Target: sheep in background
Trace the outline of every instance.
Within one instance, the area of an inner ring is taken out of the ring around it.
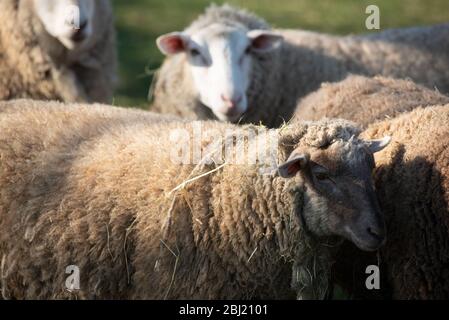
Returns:
[[[328,245],[341,241],[336,236],[348,238],[364,250],[376,250],[384,241],[383,219],[372,188],[371,173],[374,166],[373,153],[385,147],[389,140],[365,141],[357,138],[359,129],[347,121],[304,122],[274,130],[251,125],[243,127],[219,122],[152,121],[151,114],[145,120],[142,112],[102,106],[65,105],[52,102],[21,101],[0,103],[0,226],[1,287],[4,298],[188,298],[294,298],[296,293],[302,298],[322,298],[326,291],[333,248]],[[65,285],[68,265],[76,265],[80,272],[80,290],[69,292]],[[196,161],[190,157],[192,149],[186,151],[188,165],[173,160],[186,145],[205,153]],[[257,161],[239,164],[231,159],[247,149],[249,159],[257,152]],[[220,150],[233,145],[235,139],[243,143],[243,149],[230,148],[232,152],[223,159]],[[263,139],[265,133],[280,142],[273,145]],[[196,125],[202,125],[199,140],[195,140]],[[249,136],[251,130],[259,130],[257,136]],[[174,134],[187,140],[179,143]]]
[[[212,6],[186,29],[182,32],[169,33],[158,38],[158,45],[161,51],[168,56],[156,78],[154,94],[154,107],[157,112],[173,113],[190,118],[207,119],[211,118],[242,123],[262,123],[270,127],[276,127],[290,119],[300,98],[317,89],[322,82],[332,82],[340,80],[350,73],[373,76],[380,75],[398,78],[409,78],[420,84],[439,90],[444,93],[449,92],[449,75],[446,71],[449,67],[449,24],[412,28],[387,30],[376,34],[353,36],[335,36],[313,32],[292,30],[272,30],[265,21],[248,12],[225,5],[220,7]]]
[[[112,9],[109,0],[1,0],[0,5],[0,101],[18,98],[27,98],[73,102],[111,102],[114,87],[117,81],[116,68],[117,62]],[[69,11],[79,9],[79,26],[69,25],[70,14],[77,14]]]
[[[377,166],[374,177],[378,197],[386,220],[388,241],[384,247],[380,249],[379,255],[362,252],[349,243],[344,244],[338,254],[332,271],[337,283],[358,300],[362,298],[427,299],[449,299],[449,173],[449,104],[441,106],[422,108],[370,125],[361,136],[368,138],[389,134],[393,137],[390,146],[375,156]],[[380,290],[368,290],[365,285],[367,275],[365,271],[367,266],[380,264]]]
[[[410,111],[418,107],[423,107],[449,103],[449,97],[441,94],[438,92],[414,83],[412,81],[388,78],[379,76],[372,78],[361,76],[352,75],[339,82],[335,83],[326,83],[322,84],[321,88],[305,97],[298,103],[297,110],[292,121],[317,120],[324,118],[341,118],[353,121],[364,127],[376,121],[392,118],[401,113]]]
[[[164,35],[157,39],[157,44],[160,50],[168,57],[157,74],[154,90],[154,110],[164,113],[174,113],[186,118],[199,119],[215,119],[236,122],[247,109],[248,104],[253,105],[258,101],[259,105],[263,100],[255,101],[265,83],[270,86],[278,80],[277,72],[271,72],[279,68],[276,48],[280,46],[282,37],[269,30],[269,25],[263,20],[247,11],[235,9],[227,5],[219,6],[211,5],[202,16],[197,19],[183,32],[175,32]],[[267,112],[267,117],[271,117],[273,113],[265,108],[261,108],[260,113]],[[276,78],[270,81],[270,75]],[[252,79],[248,76],[252,73]]]

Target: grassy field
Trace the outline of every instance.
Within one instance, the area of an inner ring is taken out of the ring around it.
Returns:
[[[143,107],[147,107],[147,92],[152,79],[152,72],[160,66],[163,57],[156,48],[155,41],[158,35],[177,30],[181,30],[200,13],[211,2],[204,0],[112,0],[114,7],[118,32],[118,42],[119,50],[121,83],[113,104]],[[338,0],[229,0],[228,3],[244,7],[253,11],[265,18],[268,22],[277,27],[300,28],[340,34],[369,32],[365,29],[365,8],[370,4],[375,4],[379,6],[381,15],[381,29],[438,23],[449,21],[449,2],[445,0],[384,0],[380,1]],[[218,4],[223,1],[214,1]]]

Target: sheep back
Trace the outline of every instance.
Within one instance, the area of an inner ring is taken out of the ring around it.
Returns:
[[[449,103],[449,97],[441,94],[437,91],[416,84],[409,80],[396,79],[377,76],[373,78],[355,75],[351,75],[342,81],[335,83],[325,83],[321,85],[321,88],[305,97],[298,103],[297,110],[294,117],[294,121],[309,120],[317,120],[323,118],[342,118],[356,122],[364,127],[376,121],[382,120],[395,117],[400,113],[411,111],[415,108]]]

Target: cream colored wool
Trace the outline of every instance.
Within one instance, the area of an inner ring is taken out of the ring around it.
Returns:
[[[66,105],[57,103],[19,100],[0,103],[0,227],[1,287],[4,298],[77,298],[150,299],[285,298],[323,298],[327,290],[334,239],[329,230],[330,212],[325,201],[312,213],[310,203],[313,193],[306,188],[301,174],[289,179],[259,173],[258,165],[225,165],[217,170],[218,164],[181,165],[171,162],[172,144],[169,137],[173,129],[191,130],[192,124],[143,112],[98,105]],[[276,160],[282,163],[297,145],[317,150],[339,140],[331,150],[340,161],[357,157],[359,129],[349,122],[336,121],[306,122],[274,131],[279,135],[280,143]],[[65,289],[66,269],[70,265],[79,266],[81,278],[80,290],[69,292]],[[245,129],[266,129],[254,126],[243,127],[217,122],[202,122],[205,131],[234,129],[243,135]],[[303,213],[310,233],[305,233],[299,220],[302,210],[310,210]],[[204,136],[201,147],[205,148],[215,138]],[[178,188],[182,183],[201,174],[205,176]]]
[[[114,88],[117,82],[117,60],[114,23],[111,5],[109,0],[97,0],[97,16],[93,19],[94,29],[94,37],[92,44],[86,49],[81,52],[71,53],[56,39],[49,35],[36,15],[34,11],[32,0],[0,0],[0,100],[7,100],[21,98],[28,98],[48,100],[57,100],[69,102],[96,102],[111,103]]]
[[[340,82],[334,83],[326,83],[322,84],[321,88],[307,96],[299,102],[295,115],[292,121],[317,120],[324,118],[341,118],[353,121],[365,127],[374,122],[388,118],[393,118],[401,113],[410,111],[416,108],[449,103],[449,97],[442,94],[435,90],[424,87],[409,80],[403,80],[383,77],[379,76],[372,78],[362,76],[352,75]]]

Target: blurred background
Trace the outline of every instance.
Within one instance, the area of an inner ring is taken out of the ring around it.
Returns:
[[[174,31],[181,31],[203,11],[212,2],[205,0],[112,0],[116,17],[121,82],[114,99],[114,105],[148,107],[147,95],[154,71],[159,67],[164,57],[158,50],[155,43],[155,39],[162,34]],[[368,5],[375,4],[380,8],[380,24],[381,30],[389,28],[434,24],[449,21],[449,0],[385,0],[379,1],[347,0],[229,0],[227,1],[214,1],[217,5],[224,2],[246,8],[264,18],[274,27],[283,28],[297,28],[313,30],[336,34],[350,34],[374,32],[366,29],[365,20],[367,16],[365,10]]]

